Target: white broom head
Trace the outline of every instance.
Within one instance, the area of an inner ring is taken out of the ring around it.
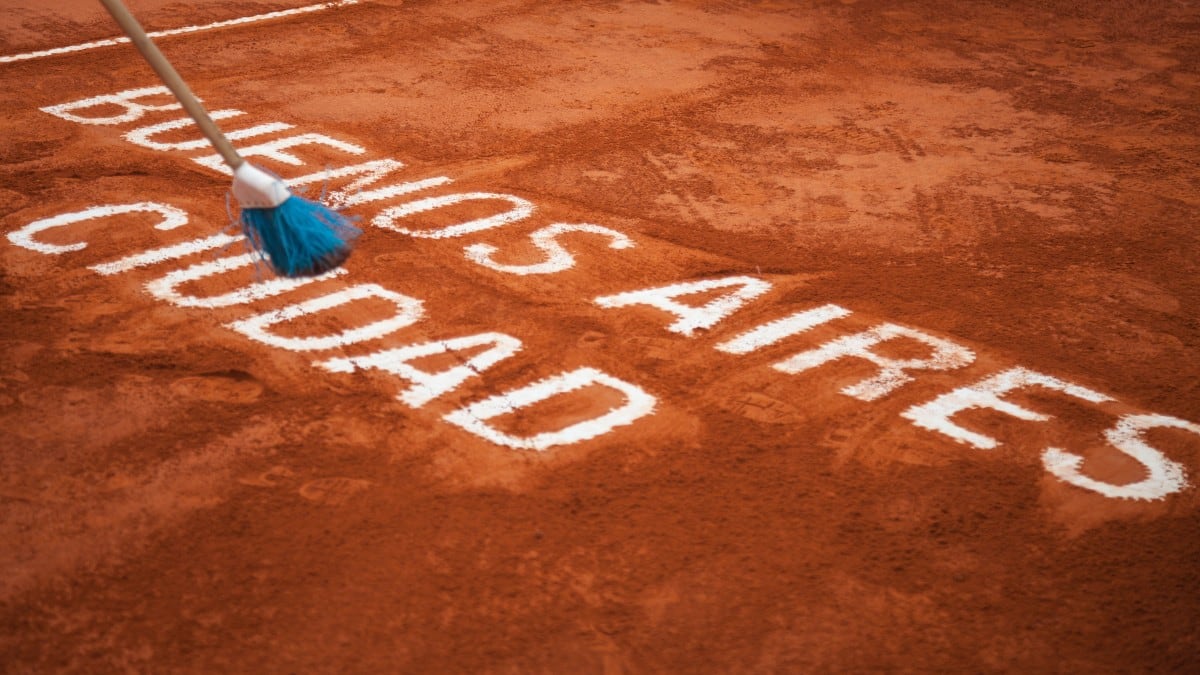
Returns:
[[[234,179],[232,191],[242,208],[276,208],[292,195],[282,180],[244,161],[234,172]]]

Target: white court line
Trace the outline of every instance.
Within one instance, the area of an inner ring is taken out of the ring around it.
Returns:
[[[147,33],[152,38],[163,37],[209,30],[273,19],[357,4],[360,0],[336,0],[293,9],[283,10],[196,26],[190,26]],[[118,37],[57,48],[14,55],[0,56],[0,63],[7,63],[87,50],[130,42],[129,37]]]

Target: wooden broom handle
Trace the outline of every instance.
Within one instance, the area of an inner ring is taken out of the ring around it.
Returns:
[[[230,168],[235,170],[245,162],[213,121],[199,100],[192,92],[171,64],[151,40],[137,20],[119,0],[100,0],[125,33],[193,120]]]

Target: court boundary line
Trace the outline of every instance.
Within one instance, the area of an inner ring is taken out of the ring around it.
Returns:
[[[219,21],[207,24],[187,26],[147,33],[152,38],[167,37],[182,34],[193,33],[308,13],[358,4],[359,0],[335,0],[302,7]],[[130,42],[129,37],[121,36],[111,38],[44,50],[12,55],[0,56],[0,63],[8,63],[83,51]]]

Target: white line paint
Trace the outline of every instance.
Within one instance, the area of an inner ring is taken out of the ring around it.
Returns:
[[[453,182],[449,177],[441,176],[395,184],[364,191],[365,188],[382,180],[387,174],[402,169],[405,165],[399,161],[387,158],[331,169],[326,169],[303,176],[284,179],[290,188],[318,183],[325,185],[336,178],[356,178],[340,189],[327,193],[322,200],[334,206],[353,206],[381,200]]]
[[[204,138],[178,142],[166,143],[153,140],[152,137],[158,134],[173,130],[195,126],[195,122],[189,117],[185,117],[163,123],[136,128],[124,134],[124,138],[135,145],[161,151],[186,151],[210,147],[210,142]],[[230,140],[239,140],[265,134],[291,129],[293,125],[280,122],[273,122],[242,129],[223,129],[224,135]],[[230,109],[212,111],[209,116],[214,120],[226,119],[246,114],[242,111]]]
[[[475,335],[415,344],[356,357],[336,358],[314,364],[332,372],[350,373],[358,369],[379,369],[412,382],[411,387],[397,395],[398,399],[413,408],[419,408],[434,399],[458,387],[470,377],[479,376],[485,370],[517,353],[521,347],[521,341],[505,334],[491,332]],[[409,362],[426,357],[482,347],[488,345],[488,349],[455,366],[436,372],[421,370]]]
[[[387,174],[404,168],[405,164],[400,161],[387,158],[334,168],[328,168],[303,176],[285,179],[289,186],[295,186],[329,182],[334,179],[353,177],[358,177],[341,189],[348,193],[356,192],[383,179]]]
[[[1174,417],[1156,414],[1131,414],[1121,418],[1105,435],[1110,444],[1136,460],[1146,468],[1148,475],[1143,481],[1121,485],[1106,483],[1083,475],[1080,470],[1084,457],[1056,448],[1049,448],[1041,455],[1046,470],[1067,483],[1099,493],[1110,498],[1141,500],[1157,500],[1188,487],[1183,466],[1167,458],[1144,441],[1145,431],[1156,428],[1176,428],[1200,434],[1200,426]]]
[[[262,14],[220,21],[202,25],[195,25],[147,33],[152,39],[199,32],[281,18],[357,4],[360,0],[338,0],[291,9],[275,11]],[[62,47],[19,54],[0,56],[0,63],[7,63],[78,52],[130,42],[128,37],[122,36]]]
[[[360,205],[390,198],[454,182],[446,176],[440,176],[364,190],[368,186],[378,182],[389,173],[402,169],[405,165],[401,162],[393,159],[383,159],[331,169],[327,169],[303,176],[284,179],[290,188],[318,183],[325,184],[335,179],[353,177],[358,177],[340,189],[327,193],[322,200],[332,205],[344,207]]]
[[[764,294],[772,287],[769,282],[748,276],[735,276],[722,278],[680,283],[667,286],[633,291],[595,298],[594,303],[605,308],[619,308],[631,305],[648,305],[675,315],[679,318],[666,329],[690,338],[696,330],[705,330],[712,327],[744,305],[748,301]],[[701,307],[697,307],[676,302],[675,298],[717,289],[738,286],[736,290],[716,298]]]
[[[181,105],[173,100],[169,90],[163,85],[121,91],[115,94],[101,95],[41,108],[42,111],[68,121],[91,125],[114,125],[127,123],[138,120],[148,112],[181,109]],[[86,117],[78,115],[73,112],[93,108],[110,108],[116,106],[125,109],[122,113],[115,115],[104,115],[96,117]],[[145,97],[167,97],[171,102],[154,105],[136,102]]]
[[[305,160],[283,150],[301,146],[316,145],[337,149],[352,155],[360,155],[366,152],[365,148],[318,133],[304,133],[280,138],[265,143],[239,148],[237,153],[243,157],[263,157],[293,166],[301,166],[305,164]],[[225,163],[223,158],[217,154],[193,158],[194,162],[223,173],[232,175],[232,171]]]
[[[258,253],[248,253],[195,264],[185,269],[173,271],[160,278],[146,284],[146,290],[155,298],[178,306],[210,309],[238,305],[277,295],[313,282],[331,278],[347,273],[346,268],[340,267],[320,276],[297,278],[278,277],[256,282],[222,295],[201,297],[181,294],[178,290],[179,286],[211,276],[254,265],[258,257]]]
[[[929,370],[942,371],[965,367],[976,358],[971,350],[944,339],[895,324],[885,323],[863,332],[834,339],[812,350],[797,354],[771,366],[776,370],[792,375],[840,359],[849,357],[867,360],[879,368],[879,374],[841,389],[843,394],[868,402],[879,399],[912,380],[909,370]],[[877,345],[898,338],[906,338],[922,343],[931,349],[931,355],[923,359],[893,359],[877,354],[871,349]]]
[[[102,275],[108,276],[186,256],[199,252],[221,248],[242,240],[242,235],[218,234],[177,244],[141,252],[111,262],[92,265],[88,268]]]
[[[381,337],[417,322],[423,315],[422,302],[418,299],[388,290],[376,284],[359,284],[333,293],[266,312],[227,324],[228,327],[252,339],[274,347],[295,351],[324,350],[348,345]],[[304,337],[286,337],[274,334],[266,329],[271,326],[367,298],[375,298],[390,301],[396,306],[396,312],[389,318],[329,335]]]
[[[536,209],[532,202],[512,195],[497,193],[473,192],[471,193],[458,193],[416,200],[388,208],[382,211],[373,218],[372,225],[420,238],[438,239],[458,237],[471,233],[489,229],[528,218]],[[513,205],[509,210],[492,216],[472,220],[432,230],[416,231],[410,230],[395,223],[396,219],[468,201],[506,201]]]
[[[1000,444],[996,439],[964,428],[950,420],[954,415],[964,410],[984,408],[1003,413],[1021,420],[1041,422],[1048,421],[1050,416],[1020,406],[999,397],[1011,391],[1036,386],[1064,393],[1091,403],[1111,402],[1111,397],[1019,366],[991,376],[973,385],[957,389],[942,395],[928,403],[914,406],[904,411],[901,416],[914,422],[917,426],[944,434],[958,441],[982,450],[992,450]]]
[[[468,246],[464,250],[466,257],[473,262],[497,271],[521,275],[542,274],[549,274],[567,270],[575,265],[575,257],[555,240],[559,235],[574,232],[583,232],[605,236],[612,240],[608,247],[612,249],[625,249],[633,247],[634,243],[624,234],[606,227],[592,224],[570,224],[556,223],[536,231],[530,235],[533,245],[548,256],[544,262],[527,265],[506,265],[495,262],[491,256],[500,249],[484,242]]]
[[[733,354],[746,354],[776,343],[789,336],[804,332],[827,322],[850,315],[851,311],[834,304],[828,304],[814,309],[802,311],[764,324],[715,346],[718,351]]]
[[[516,390],[492,396],[445,415],[443,419],[496,444],[517,449],[544,451],[553,446],[576,443],[603,435],[617,427],[627,425],[652,412],[656,403],[656,398],[635,385],[606,374],[593,368],[585,367],[548,378]],[[527,436],[517,436],[501,432],[486,421],[551,398],[595,384],[606,386],[623,393],[627,399],[624,404],[597,417],[575,423],[559,430]]]
[[[453,179],[443,176],[438,176],[425,179],[386,186],[378,189],[356,192],[349,192],[349,188],[329,194],[330,204],[349,207],[382,200],[452,183]],[[289,185],[294,181],[288,181]]]
[[[151,202],[141,202],[129,204],[93,206],[83,210],[59,215],[35,221],[7,235],[8,239],[14,244],[24,248],[46,254],[59,254],[81,250],[87,247],[86,241],[63,245],[52,244],[35,240],[33,235],[46,230],[88,220],[124,214],[144,212],[158,213],[163,219],[155,227],[160,230],[169,230],[186,224],[188,220],[187,213],[177,207]]]

